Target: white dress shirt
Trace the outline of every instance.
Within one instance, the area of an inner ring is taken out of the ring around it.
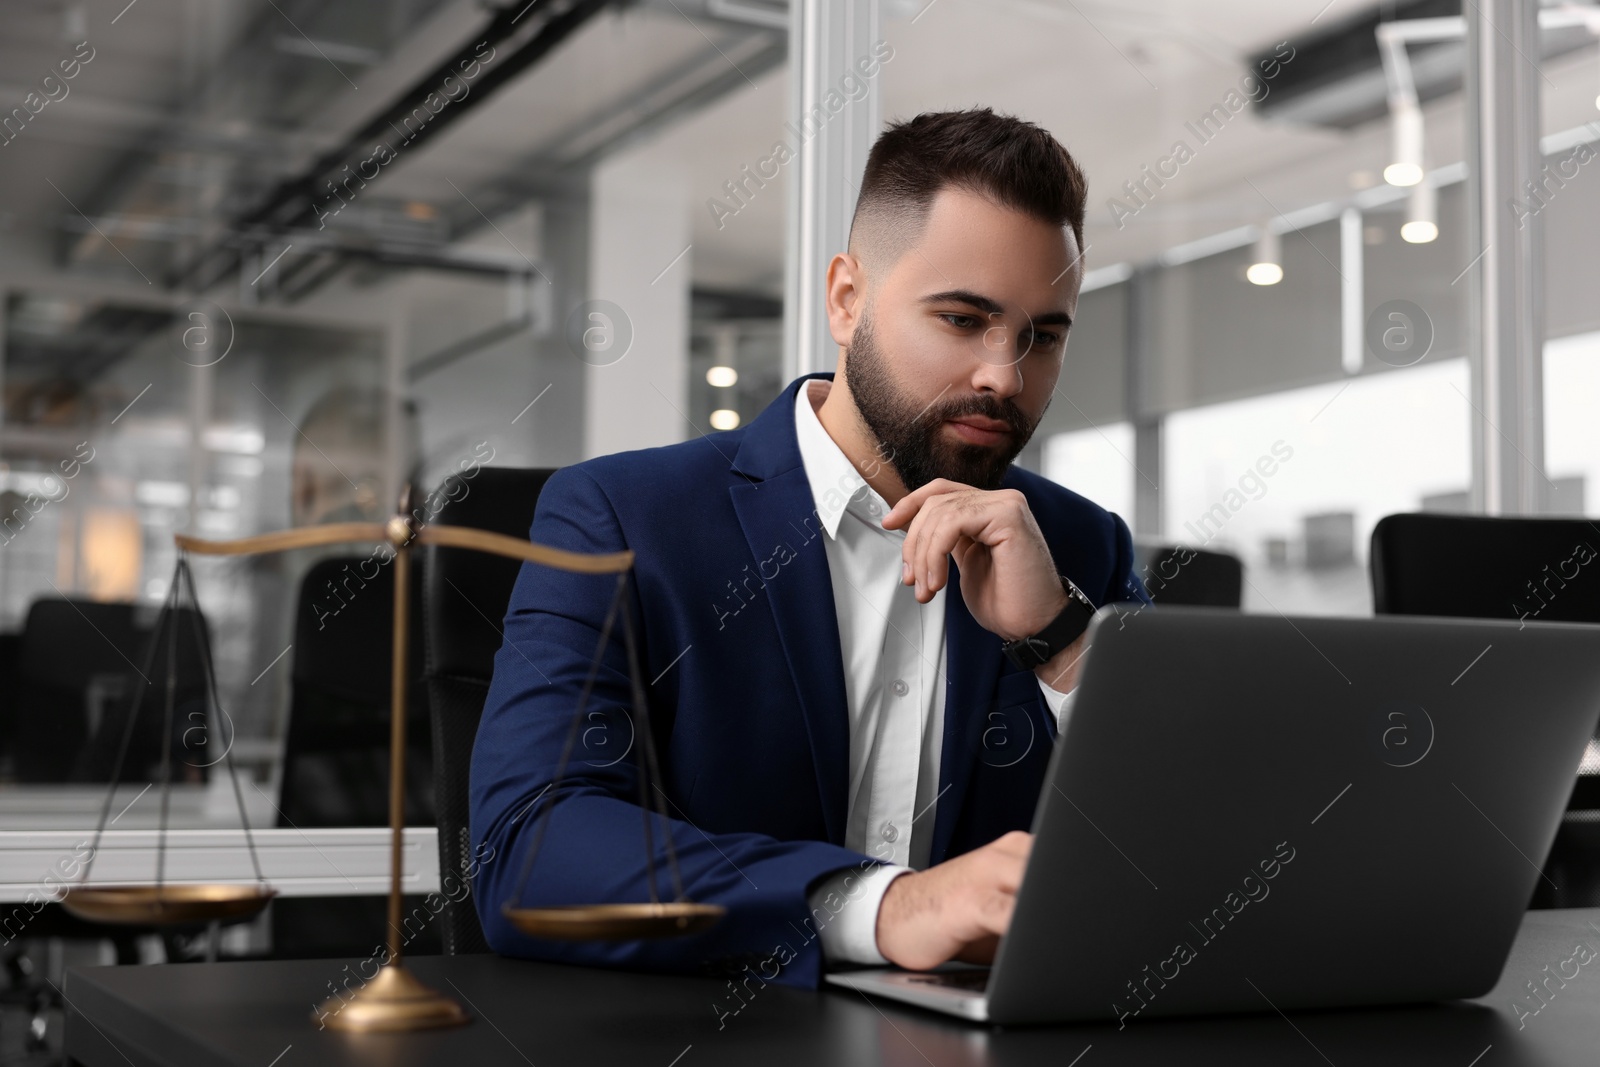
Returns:
[[[928,866],[937,799],[945,698],[945,588],[924,605],[916,601],[914,587],[901,585],[901,550],[906,532],[884,530],[881,521],[890,509],[824,429],[816,413],[833,383],[812,379],[798,391],[795,416],[798,445],[821,523],[839,630],[849,722],[849,784],[845,847],[888,861],[864,872],[850,868],[823,879],[809,895],[826,959],[833,962],[886,963],[876,946],[876,917],[884,893],[895,876]],[[1071,696],[1039,682],[1059,729],[1070,710]]]

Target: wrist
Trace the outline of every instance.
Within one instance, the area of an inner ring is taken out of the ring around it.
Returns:
[[[1080,643],[1091,622],[1096,610],[1094,603],[1064,576],[1060,576],[1059,590],[1060,605],[1055,616],[1032,634],[1004,641],[1002,651],[1015,667],[1036,671],[1060,660],[1061,655],[1074,645]],[[1054,674],[1059,675],[1062,669],[1058,666]]]
[[[1046,662],[1034,668],[1035,675],[1043,684],[1060,693],[1068,693],[1076,687],[1079,663],[1086,646],[1086,637],[1080,637]]]
[[[877,950],[888,962],[900,965],[903,957],[898,937],[910,915],[925,909],[925,902],[919,902],[915,871],[902,871],[890,880],[884,891],[877,910],[874,936]]]
[[[1042,609],[1037,617],[1030,620],[1024,632],[1012,634],[998,634],[1004,641],[1015,641],[1034,636],[1043,630],[1067,608],[1071,600],[1063,588],[1058,587],[1056,593]]]

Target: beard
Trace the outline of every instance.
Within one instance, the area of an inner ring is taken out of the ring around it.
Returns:
[[[876,344],[869,313],[858,325],[847,352],[848,385],[861,416],[878,443],[878,455],[896,471],[908,493],[939,477],[986,490],[998,489],[1012,461],[1027,444],[1037,426],[1037,420],[1030,421],[1010,400],[983,393],[938,400],[925,406],[903,392],[893,380],[888,363]],[[975,414],[1005,422],[1012,431],[1005,443],[995,446],[948,440],[942,432],[946,420]]]

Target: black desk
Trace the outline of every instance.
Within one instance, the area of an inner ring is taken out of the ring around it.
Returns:
[[[402,1035],[351,1035],[316,1029],[309,1014],[343,972],[344,961],[299,961],[73,968],[67,980],[66,1053],[87,1067],[222,1064],[262,1067],[362,1064],[534,1065],[538,1067],[609,1064],[676,1067],[881,1064],[910,1067],[992,1064],[1097,1067],[1114,1064],[1443,1065],[1450,1067],[1581,1064],[1600,1062],[1600,957],[1587,964],[1536,1014],[1520,1020],[1513,1000],[1534,1004],[1524,984],[1560,967],[1580,941],[1600,949],[1600,909],[1530,912],[1496,991],[1481,1001],[1400,1009],[1259,1015],[1134,1023],[1120,1033],[1114,1024],[992,1030],[841,991],[809,992],[768,985],[719,1028],[717,1006],[731,1003],[723,982],[504,960],[493,956],[422,957],[412,961],[418,975],[469,1004],[476,1021],[461,1029]]]

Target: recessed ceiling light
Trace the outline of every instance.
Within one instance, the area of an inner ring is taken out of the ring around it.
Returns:
[[[708,368],[706,375],[706,380],[709,385],[718,388],[725,388],[734,386],[738,380],[738,371],[731,366],[719,365]]]
[[[717,409],[711,413],[709,421],[712,427],[717,430],[731,430],[737,428],[741,421],[738,412],[731,409]]]

